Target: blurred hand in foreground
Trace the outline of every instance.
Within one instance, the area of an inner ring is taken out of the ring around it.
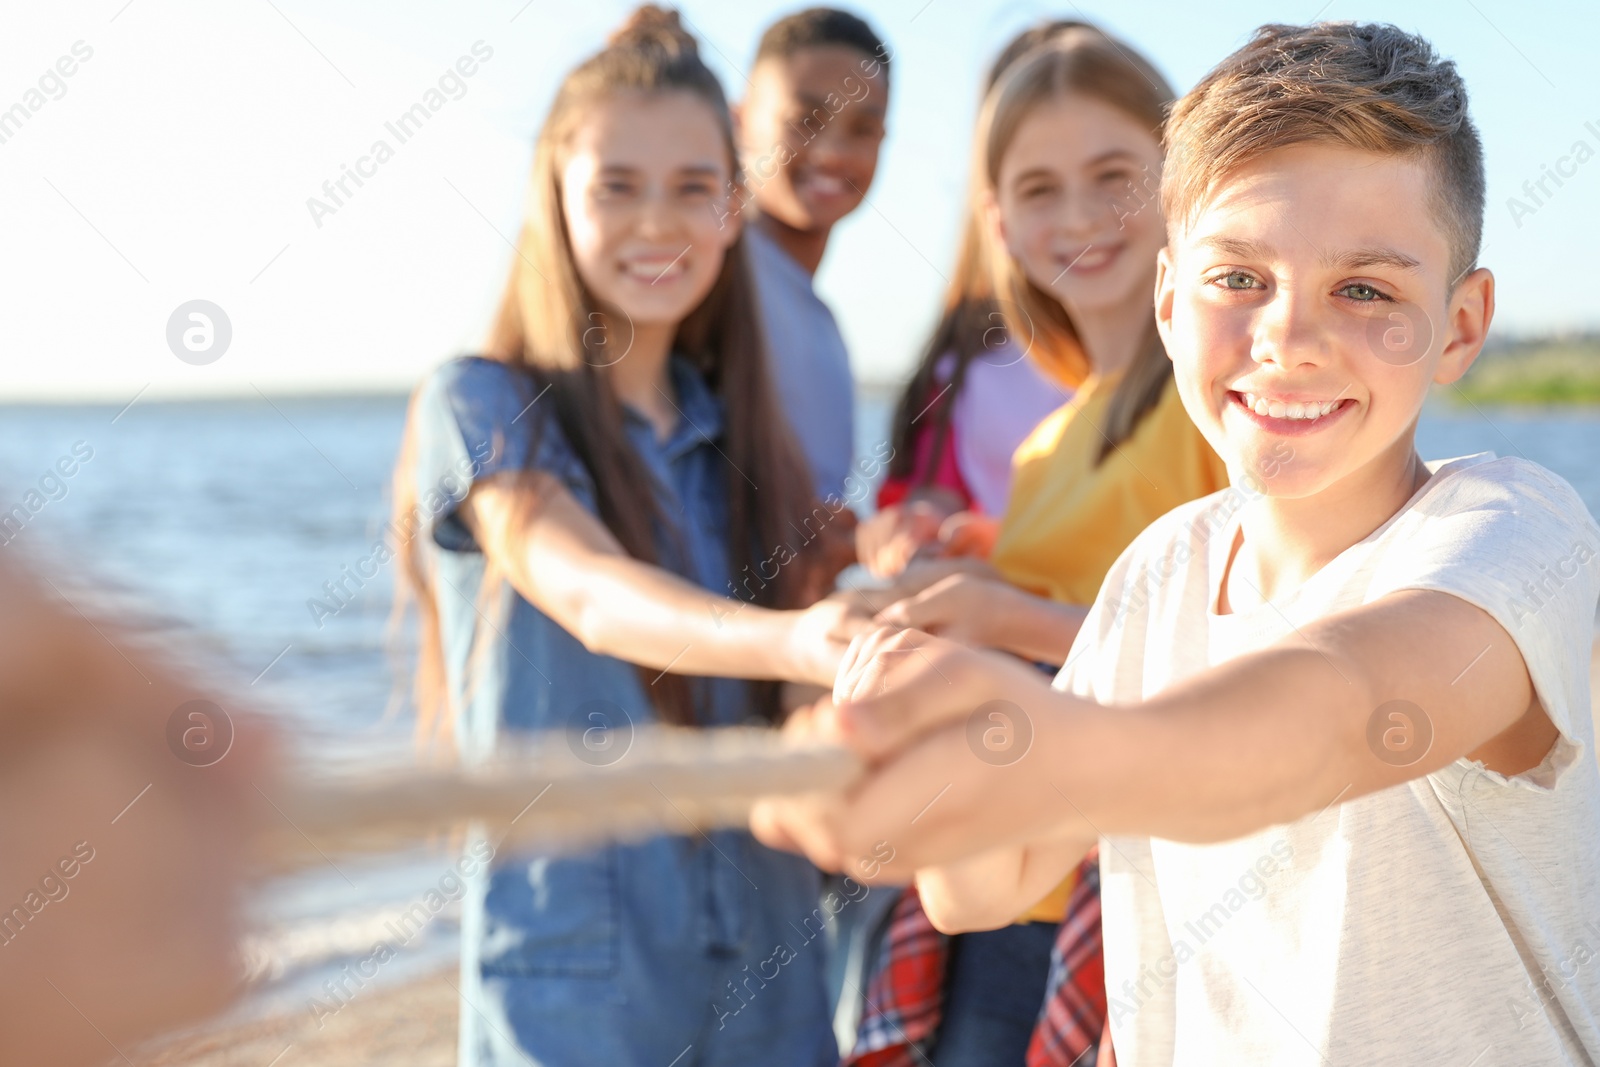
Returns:
[[[0,858],[0,1063],[36,1065],[100,1064],[116,1058],[136,1041],[215,1013],[229,1003],[239,987],[240,897],[250,870],[246,848],[270,813],[257,786],[270,794],[274,786],[271,738],[259,719],[218,701],[139,648],[137,636],[103,618],[92,621],[52,590],[24,577],[15,564],[0,564]]]

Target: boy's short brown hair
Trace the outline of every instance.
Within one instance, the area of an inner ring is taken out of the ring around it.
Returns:
[[[1450,243],[1452,285],[1475,266],[1480,246],[1485,194],[1482,146],[1469,114],[1466,89],[1453,61],[1440,59],[1427,40],[1388,24],[1327,22],[1304,26],[1271,24],[1260,27],[1248,43],[1225,59],[1175,105],[1164,132],[1166,157],[1161,200],[1169,225],[1184,226],[1225,177],[1270,151],[1304,142],[1326,143],[1391,155],[1417,155],[1431,165],[1436,176],[1432,207]]]

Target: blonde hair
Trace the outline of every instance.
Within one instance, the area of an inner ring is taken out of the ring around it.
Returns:
[[[1137,52],[1094,27],[1085,25],[1062,30],[1018,59],[987,96],[979,121],[979,179],[990,192],[997,188],[1002,158],[1028,115],[1039,106],[1070,93],[1098,99],[1129,116],[1157,137],[1175,94],[1160,73]],[[1024,316],[1025,323],[1009,323],[1012,334],[1032,337],[1039,363],[1063,381],[1082,381],[1091,370],[1071,317],[1062,302],[1029,279],[1012,256],[998,253],[991,257],[996,293],[1011,304],[1006,317]],[[1141,418],[1154,407],[1171,376],[1171,365],[1159,341],[1153,314],[1144,341],[1117,384],[1108,408],[1097,463],[1131,435]]]
[[[1303,26],[1273,24],[1260,27],[1248,43],[1227,57],[1175,105],[1166,132],[1167,161],[1161,192],[1168,226],[1186,226],[1219,184],[1241,167],[1275,149],[1308,142],[1331,144],[1384,154],[1422,157],[1434,170],[1432,207],[1451,244],[1451,284],[1473,269],[1480,249],[1485,187],[1482,144],[1468,113],[1467,90],[1453,62],[1439,58],[1427,40],[1388,24],[1329,22]]]
[[[940,456],[950,432],[955,397],[960,396],[971,361],[994,350],[994,327],[1006,321],[994,293],[993,242],[986,238],[982,214],[982,141],[975,137],[970,155],[970,173],[955,263],[947,282],[939,319],[925,344],[918,365],[897,400],[890,433],[895,450],[889,466],[889,477],[910,480],[914,489],[931,483],[937,464],[919,461],[916,423],[920,421],[934,437],[927,455]],[[1056,34],[1088,25],[1076,20],[1046,20],[1020,32],[1001,50],[986,73],[983,89],[985,98],[1006,71],[1024,55]],[[1082,381],[1078,360],[1052,360],[1043,353],[1036,357],[1030,350],[1027,354],[1065,385],[1076,386]],[[955,356],[946,381],[940,377],[946,355]],[[1023,347],[1031,350],[1031,336]]]

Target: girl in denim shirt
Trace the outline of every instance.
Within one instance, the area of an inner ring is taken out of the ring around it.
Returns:
[[[809,477],[773,397],[737,214],[727,209],[739,175],[724,94],[673,14],[647,6],[564,82],[536,145],[528,214],[486,355],[447,362],[415,392],[394,487],[404,572],[422,624],[417,696],[424,733],[449,737],[465,760],[484,758],[502,738],[565,727],[577,758],[600,765],[624,758],[633,727],[653,720],[705,728],[778,719],[777,679],[830,685],[852,627],[841,605],[810,604],[834,577],[820,550],[834,512],[809,498]],[[820,878],[807,861],[763,847],[741,829],[566,855],[498,855],[464,906],[461,1064],[832,1065],[837,1058],[825,997]]]

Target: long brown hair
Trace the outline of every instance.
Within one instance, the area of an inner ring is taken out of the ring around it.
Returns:
[[[624,436],[624,412],[604,368],[624,357],[631,338],[611,336],[617,322],[586,288],[575,267],[565,226],[560,175],[569,138],[597,101],[621,93],[689,92],[706,104],[720,126],[732,171],[738,170],[733,128],[723,91],[674,12],[648,4],[636,10],[603,50],[567,75],[536,142],[528,213],[485,353],[527,375],[535,392],[549,392],[529,414],[539,416],[535,435],[553,419],[593,480],[599,517],[632,557],[658,565],[657,532],[676,528],[662,515],[651,474]],[[813,513],[809,476],[776,401],[743,236],[727,250],[719,276],[705,299],[678,327],[673,350],[690,362],[724,403],[727,424],[719,446],[730,462],[728,547],[730,574],[763,573],[759,565]],[[397,583],[397,613],[408,592],[418,604],[420,646],[414,688],[422,737],[439,739],[456,710],[445,676],[438,608],[425,557],[410,537],[396,539],[402,581]],[[741,586],[744,598],[767,607],[798,607],[810,582],[813,553],[798,545],[797,559],[752,589],[748,581]],[[640,668],[640,676],[661,720],[679,725],[695,722],[694,695],[688,678]],[[396,524],[415,523],[415,407],[420,390],[414,397],[393,486]],[[757,710],[771,720],[778,716],[776,683],[757,684]],[[480,603],[493,603],[503,577],[490,565],[479,593]],[[528,499],[521,519],[538,507],[538,500]],[[480,641],[471,662],[479,663],[484,645]]]
[[[890,431],[894,450],[888,473],[891,478],[915,478],[914,488],[932,481],[935,464],[917,471],[914,424],[926,417],[933,440],[932,456],[940,454],[950,431],[954,397],[959,396],[972,360],[997,348],[998,338],[1011,334],[1011,325],[1000,312],[1001,303],[995,298],[993,270],[989,262],[992,242],[985,236],[981,210],[982,142],[974,138],[969,183],[954,269],[947,283],[939,321],[926,342],[916,369],[898,399]],[[1089,26],[1079,20],[1049,20],[1028,28],[1009,41],[986,72],[983,89],[986,96],[1002,75],[1023,55],[1065,30]],[[1066,385],[1076,386],[1083,376],[1082,357],[1075,349],[1040,358],[1041,366]],[[948,353],[954,360],[942,389],[939,383],[939,366]],[[1032,349],[1027,333],[1023,334],[1025,348]]]
[[[986,97],[979,121],[979,142],[983,156],[982,177],[989,192],[996,188],[1002,158],[1026,117],[1036,106],[1069,93],[1092,97],[1113,106],[1149,129],[1159,142],[1165,117],[1175,98],[1170,86],[1156,68],[1129,46],[1086,24],[1055,34],[1015,62]],[[1013,332],[1033,336],[1035,348],[1064,360],[1082,352],[1074,323],[1061,301],[1029,280],[1012,257],[999,251],[992,258],[995,291],[1002,297],[1004,314],[1024,319],[1008,324]],[[1172,368],[1160,342],[1152,315],[1143,343],[1117,383],[1108,408],[1097,463],[1129,437],[1142,417],[1155,407],[1172,375]],[[1159,210],[1156,188],[1144,192],[1138,210]]]

